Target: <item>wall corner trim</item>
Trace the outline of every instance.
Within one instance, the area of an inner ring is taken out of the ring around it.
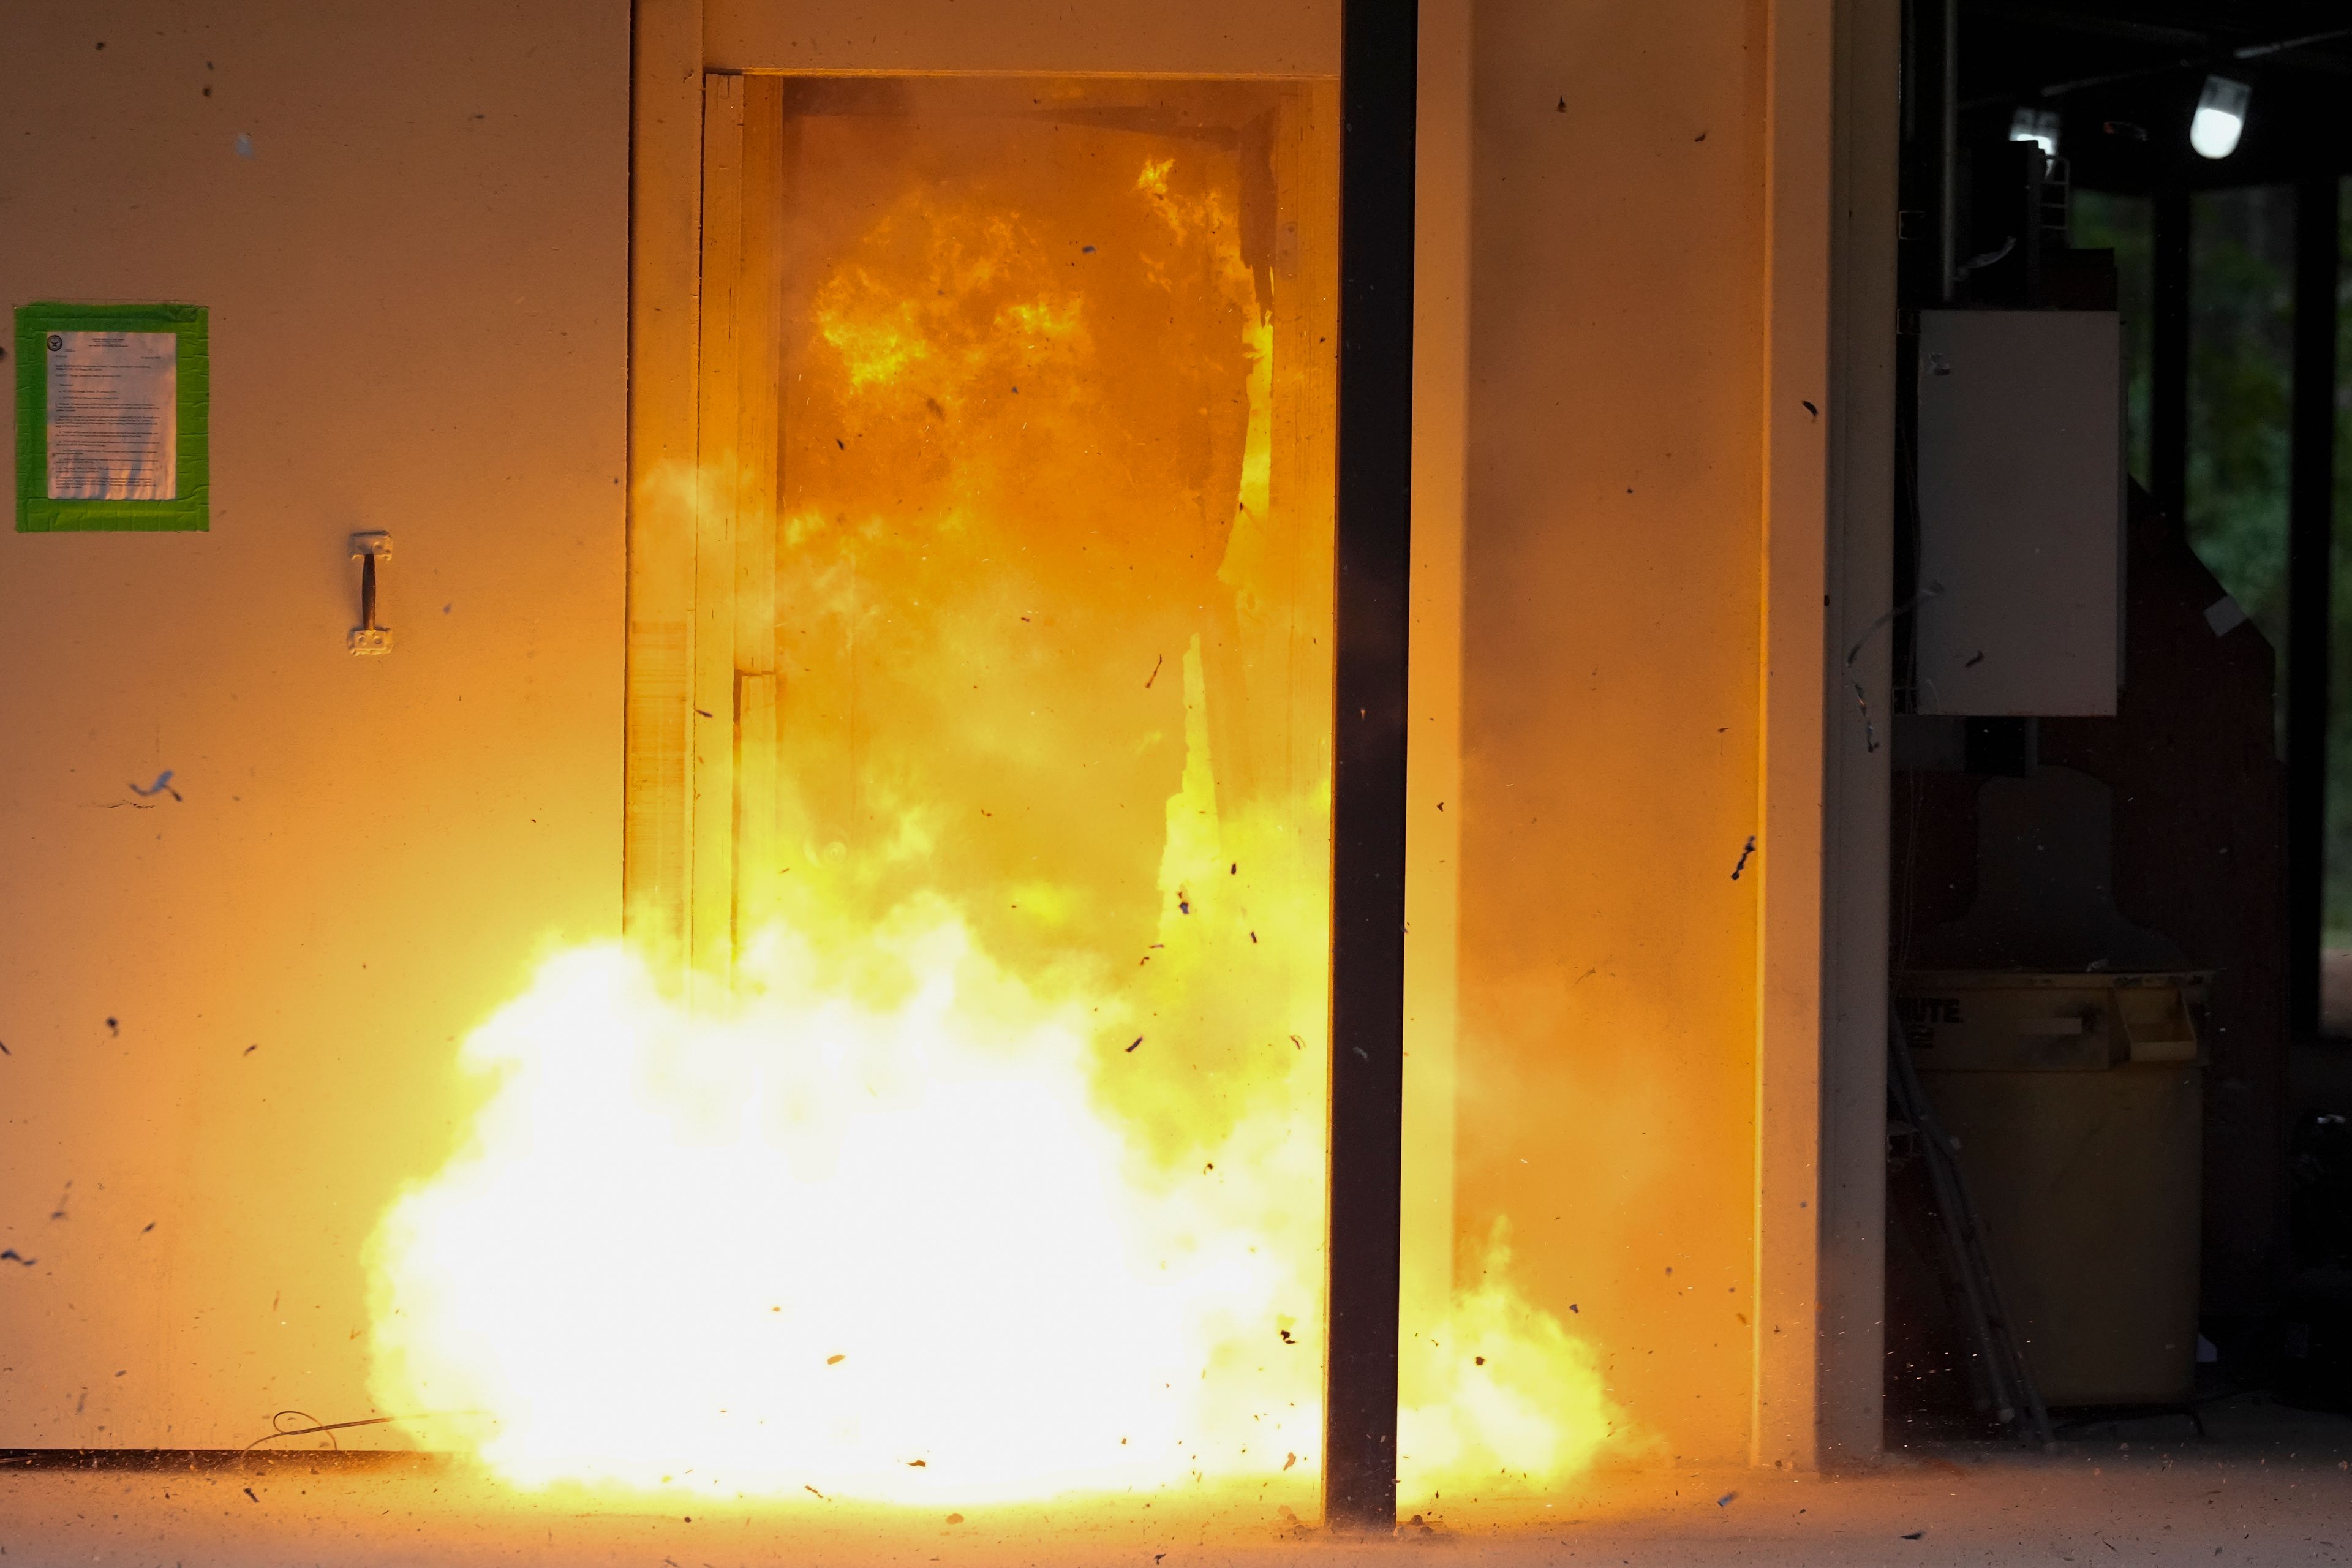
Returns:
[[[1755,1381],[1750,1459],[1802,1470],[1876,1459],[1883,1447],[1884,1142],[1887,837],[1891,713],[1890,639],[1867,636],[1892,601],[1895,182],[1900,36],[1898,0],[1769,0],[1767,239],[1760,797],[1762,890],[1759,929]]]
[[[628,521],[623,876],[625,931],[642,951],[684,952],[692,858],[691,689],[695,574],[693,468],[697,454],[703,106],[701,0],[635,0],[632,20],[628,328]]]
[[[1804,1470],[1816,1468],[1818,1239],[1824,884],[1825,691],[1827,687],[1828,409],[1834,409],[1830,370],[1830,247],[1836,0],[1768,0],[1766,14],[1766,245],[1759,792],[1754,1262],[1750,1462]]]

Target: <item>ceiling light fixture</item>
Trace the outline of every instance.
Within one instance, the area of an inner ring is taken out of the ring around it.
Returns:
[[[2055,158],[2058,153],[2061,129],[2061,116],[2055,110],[2021,105],[2014,110],[2009,134],[2011,142],[2032,142],[2038,143],[2046,157]]]
[[[2243,129],[2252,89],[2247,83],[2216,75],[2207,77],[2189,129],[2189,142],[2196,153],[2208,159],[2218,160],[2228,157],[2237,149]]]

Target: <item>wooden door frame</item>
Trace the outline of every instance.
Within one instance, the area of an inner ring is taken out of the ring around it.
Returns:
[[[667,971],[682,973],[693,944],[695,673],[693,661],[697,579],[695,465],[698,455],[704,73],[701,0],[635,0],[633,26],[629,293],[629,493],[623,856],[624,920],[629,941]]]
[[[1753,1459],[1798,1468],[1877,1454],[1883,1271],[1883,1142],[1887,696],[1885,643],[1860,637],[1889,601],[1885,508],[1891,497],[1894,6],[1891,0],[1768,0],[1766,89],[1770,153],[1765,442],[1764,756],[1759,775],[1763,896],[1759,948]],[[698,554],[694,472],[699,447],[704,0],[635,0],[632,65],[628,615],[623,841],[625,915],[632,942],[685,969],[698,942],[692,890],[704,842],[694,812],[697,755],[732,757],[732,710],[702,700],[695,646]],[[1467,92],[1447,92],[1443,111],[1469,120]],[[704,725],[728,736],[724,748],[705,742]]]

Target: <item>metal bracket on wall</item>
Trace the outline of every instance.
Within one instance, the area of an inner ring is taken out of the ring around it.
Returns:
[[[353,655],[383,655],[392,650],[392,632],[377,623],[378,561],[388,560],[392,550],[392,537],[385,531],[352,533],[349,540],[351,555],[362,562],[360,601],[361,624],[350,631],[347,647]]]

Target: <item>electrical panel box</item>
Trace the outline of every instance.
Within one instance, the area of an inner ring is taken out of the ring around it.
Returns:
[[[2113,716],[2123,678],[2124,398],[2119,315],[2108,310],[1938,310],[1920,312],[1917,364],[1917,480],[1919,538],[1916,624],[1916,707],[1918,713],[1975,716]]]

